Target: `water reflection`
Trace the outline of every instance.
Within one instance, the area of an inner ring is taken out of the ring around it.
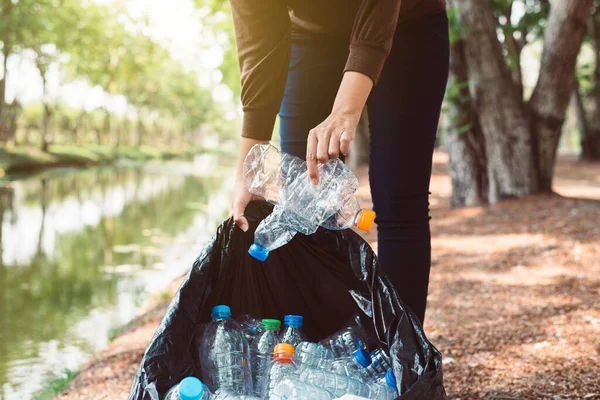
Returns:
[[[217,177],[199,177],[195,175],[193,165],[179,163],[137,167],[114,167],[67,173],[45,178],[13,182],[10,187],[0,188],[0,400],[30,398],[45,379],[67,368],[75,369],[96,349],[106,344],[109,328],[126,322],[136,314],[148,292],[156,291],[186,270],[202,245],[225,215],[230,187]]]

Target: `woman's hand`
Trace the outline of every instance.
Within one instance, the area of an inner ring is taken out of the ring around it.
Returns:
[[[234,188],[233,198],[231,208],[231,213],[234,219],[234,223],[245,232],[249,229],[249,225],[245,215],[244,217],[245,210],[250,201],[255,200],[260,200],[261,198],[249,192],[247,184],[243,177],[243,167],[245,158],[254,145],[260,143],[268,143],[268,141],[261,141],[245,138],[241,138],[240,150],[238,155],[236,173],[236,180]]]
[[[310,179],[313,184],[318,184],[318,169],[317,162],[324,163],[331,159],[339,158],[340,154],[347,155],[350,149],[350,143],[354,139],[360,115],[350,115],[336,114],[332,113],[327,119],[310,131],[307,141],[307,156],[306,156],[308,172]]]
[[[326,120],[310,131],[307,144],[307,154],[306,158],[309,177],[313,184],[318,184],[318,162],[324,163],[333,158],[337,158],[340,154],[347,155],[350,148],[350,142],[354,139],[356,130],[361,114],[374,82],[366,75],[348,70],[344,75],[333,106],[332,112]]]

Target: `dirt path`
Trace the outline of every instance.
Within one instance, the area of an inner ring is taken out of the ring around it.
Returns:
[[[557,168],[556,191],[567,198],[552,196],[507,201],[492,207],[451,210],[448,204],[450,186],[444,154],[436,154],[431,189],[433,263],[426,328],[429,338],[444,354],[445,385],[450,399],[553,399],[600,399],[600,165],[581,164],[572,159],[562,159]],[[126,332],[88,363],[59,399],[122,399],[127,397],[131,380],[144,350],[167,306],[159,305],[143,318],[139,326]],[[370,199],[364,168],[359,173],[362,185],[359,194],[366,203]],[[376,249],[375,234],[366,238]]]

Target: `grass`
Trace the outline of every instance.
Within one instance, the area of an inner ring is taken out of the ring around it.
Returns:
[[[94,165],[109,164],[122,160],[137,161],[180,159],[192,159],[196,154],[217,151],[197,148],[188,148],[181,150],[166,150],[145,146],[138,147],[128,146],[122,146],[116,147],[105,145],[91,144],[84,147],[72,145],[51,145],[47,154],[36,147],[21,146],[10,148],[0,148],[0,178],[5,175],[30,173],[50,168],[63,167],[85,167]]]
[[[57,394],[63,391],[66,386],[75,378],[76,374],[75,372],[68,369],[66,369],[62,376],[54,378],[47,382],[44,388],[38,392],[35,396],[35,400],[49,400]]]

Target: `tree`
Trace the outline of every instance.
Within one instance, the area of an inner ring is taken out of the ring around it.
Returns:
[[[586,64],[582,66],[578,72],[576,85],[573,91],[572,100],[577,119],[578,127],[581,139],[581,159],[588,161],[596,161],[600,160],[600,110],[597,108],[600,107],[600,2],[596,1],[594,7],[592,14],[589,19],[588,28],[588,42],[593,51],[593,64]]]
[[[450,135],[459,135],[460,129],[472,132],[462,139],[451,138],[450,142],[461,146],[471,156],[463,158],[453,157],[451,168],[455,171],[481,167],[482,157],[477,152],[480,147],[484,149],[485,170],[477,169],[471,173],[453,175],[453,189],[459,192],[473,189],[480,194],[474,196],[463,194],[455,196],[455,205],[459,206],[481,201],[495,202],[505,198],[543,192],[551,192],[555,158],[565,113],[575,81],[575,63],[585,32],[585,22],[590,12],[593,0],[561,0],[552,3],[544,34],[543,54],[537,83],[529,100],[524,99],[519,59],[520,53],[527,40],[535,40],[536,32],[530,30],[530,16],[526,13],[527,22],[514,24],[511,13],[517,1],[542,15],[549,2],[540,0],[498,0],[493,3],[476,0],[453,0],[449,3],[456,9],[456,21],[465,31],[459,43],[453,45],[453,80],[459,84],[466,82],[469,90],[460,92],[461,103],[452,107],[460,107],[454,113],[461,122],[455,125]],[[474,140],[477,145],[469,147],[467,143]],[[471,163],[465,167],[456,163]]]

